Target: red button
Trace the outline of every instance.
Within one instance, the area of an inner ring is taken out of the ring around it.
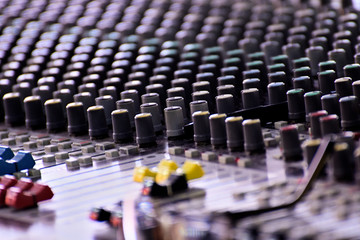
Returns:
[[[31,188],[34,184],[30,179],[23,178],[19,180],[15,186],[9,188],[6,193],[5,200],[5,204],[8,206],[14,207],[18,205],[22,200],[19,197],[22,192],[27,190]]]
[[[35,183],[33,187],[28,191],[27,191],[23,193],[34,195],[37,202],[44,201],[52,198],[54,195],[51,189],[48,185],[41,184],[39,183]]]
[[[15,185],[17,183],[17,179],[12,175],[5,175],[5,176],[1,178],[0,185],[2,185],[6,188],[8,188]]]
[[[21,191],[20,188],[14,187],[9,189],[6,196],[6,200],[5,201],[7,205],[16,209],[22,209],[36,206],[38,202],[44,201],[52,198],[54,194],[53,193],[49,186],[43,184],[35,183],[29,190]]]
[[[1,178],[0,185],[0,207],[5,206],[5,198],[8,187],[9,188],[13,186],[18,182],[16,178],[14,176],[10,175],[5,175],[5,176]]]

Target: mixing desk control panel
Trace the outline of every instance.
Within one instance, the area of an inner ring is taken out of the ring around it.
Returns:
[[[346,0],[274,0],[270,1],[214,0],[0,0],[0,227],[1,239],[58,240],[67,239],[130,240],[134,239],[169,240],[231,239],[250,240],[331,240],[360,239],[360,18],[357,2]]]

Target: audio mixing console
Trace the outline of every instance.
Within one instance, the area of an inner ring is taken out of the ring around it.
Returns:
[[[65,239],[142,239],[167,240],[232,239],[321,240],[360,239],[360,131],[360,13],[355,2],[347,0],[273,0],[269,1],[219,0],[0,0],[0,239],[56,240]]]

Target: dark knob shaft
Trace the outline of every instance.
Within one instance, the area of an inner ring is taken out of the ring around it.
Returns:
[[[12,126],[19,126],[24,124],[25,120],[25,116],[24,114],[20,96],[21,95],[17,92],[10,92],[12,93],[8,93],[3,96],[3,102],[5,114],[5,121],[7,125]]]
[[[45,119],[43,107],[42,102],[39,96],[29,96],[24,99],[24,107],[26,119],[25,121],[27,129],[37,130],[35,129],[40,129],[45,127]]]
[[[220,114],[213,114],[209,117],[211,141],[211,145],[215,148],[226,146],[226,140],[227,140],[225,123],[226,115],[227,114],[222,113]]]
[[[71,102],[73,103],[69,103],[66,107],[67,116],[68,120],[68,133],[71,135],[79,135],[86,134],[88,130],[87,121],[83,104],[80,102]]]
[[[96,105],[97,106],[92,106],[87,109],[87,113],[89,126],[89,135],[91,139],[100,139],[108,136],[108,128],[107,126],[104,108],[105,107]]]
[[[296,126],[297,125],[290,125],[284,127],[280,129],[280,136],[283,152],[283,154],[285,161],[289,161],[300,160],[302,159],[302,151],[300,142],[299,137],[298,130]]]
[[[226,118],[225,122],[226,126],[227,142],[227,147],[232,151],[240,151],[244,149],[244,141],[242,125],[243,119],[240,115],[236,117],[230,117]]]
[[[50,132],[57,132],[65,130],[66,127],[64,114],[62,106],[62,103],[60,99],[50,99],[45,102],[45,103],[46,125],[47,130]]]
[[[135,116],[136,137],[136,141],[137,143],[140,147],[144,147],[156,145],[156,138],[154,129],[153,124],[152,117],[151,113],[140,113]]]
[[[259,119],[250,119],[243,121],[242,126],[243,124],[243,130],[245,143],[244,146],[245,151],[249,152],[250,153],[262,152],[265,150],[265,146],[263,138],[262,131]]]
[[[127,109],[117,109],[119,110],[114,110],[111,114],[112,118],[113,134],[113,138],[114,142],[126,142],[131,140],[132,138],[132,130],[130,121],[130,117],[129,113]]]

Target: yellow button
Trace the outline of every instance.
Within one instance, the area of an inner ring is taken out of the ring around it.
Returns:
[[[168,169],[170,168],[162,167],[164,168],[159,168],[155,178],[155,181],[160,184],[168,179],[171,174],[172,173],[176,171],[172,170]]]
[[[155,179],[157,183],[161,183],[167,180],[170,175],[178,169],[178,165],[174,161],[167,159],[163,159],[158,165],[157,167],[158,169]]]
[[[133,181],[137,182],[142,183],[145,177],[150,177],[154,178],[156,175],[156,173],[152,171],[148,168],[144,166],[138,166],[140,167],[135,167],[133,175]]]
[[[190,180],[199,178],[203,176],[204,174],[204,172],[199,162],[195,161],[186,160],[183,165],[182,168],[182,169],[186,176],[187,180]]]
[[[162,159],[158,165],[158,169],[162,168],[166,168],[172,171],[176,171],[177,167],[178,169],[178,164],[177,166],[176,162],[173,161],[168,159],[163,159],[163,161]]]

